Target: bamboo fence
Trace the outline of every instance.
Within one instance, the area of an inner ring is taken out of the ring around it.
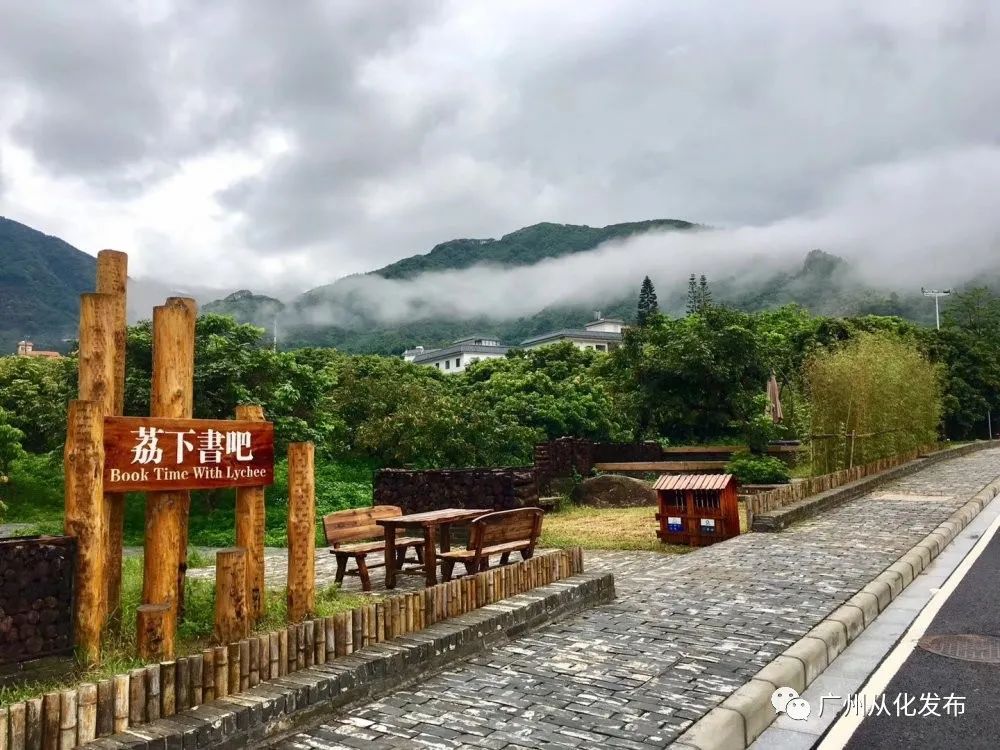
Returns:
[[[441,621],[583,572],[583,555],[580,547],[544,554],[423,589],[372,598],[368,604],[329,617],[308,619],[269,633],[259,634],[194,654],[144,666],[95,683],[87,683],[0,708],[0,748],[50,748],[64,750],[166,717],[318,664],[324,664],[369,646],[417,631]]]

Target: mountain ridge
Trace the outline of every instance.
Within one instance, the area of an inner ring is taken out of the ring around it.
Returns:
[[[45,234],[15,220],[0,216],[0,351],[13,351],[17,341],[26,338],[32,340],[39,349],[65,350],[67,339],[76,339],[78,315],[79,294],[93,290],[96,268],[96,259],[57,237]]]
[[[410,256],[372,271],[313,288],[288,301],[242,289],[203,305],[202,312],[230,315],[240,321],[279,331],[281,346],[331,346],[351,352],[397,354],[415,345],[440,346],[475,331],[515,344],[528,337],[559,328],[578,327],[591,318],[595,309],[629,320],[635,315],[635,295],[611,296],[581,304],[541,308],[516,320],[485,315],[461,319],[452,316],[385,324],[370,309],[370,299],[357,294],[357,279],[365,277],[404,280],[423,274],[489,264],[503,267],[522,266],[593,249],[605,242],[655,230],[696,231],[703,226],[678,219],[657,219],[595,227],[544,222],[515,230],[496,239],[456,239],[437,244],[426,253]],[[19,338],[31,337],[39,348],[66,349],[66,342],[76,337],[79,294],[93,290],[96,259],[58,238],[46,235],[14,220],[0,217],[0,351],[13,351]],[[710,279],[716,300],[748,310],[761,310],[794,301],[822,315],[895,314],[930,324],[934,312],[918,294],[901,296],[866,285],[842,258],[813,249],[796,268],[773,272],[749,288],[738,279]],[[662,283],[654,278],[663,312],[683,313],[687,280]],[[138,317],[148,317],[146,302],[163,298],[170,286],[143,280],[130,283],[130,311],[136,299],[142,299]],[[325,322],[334,318],[351,320],[352,325],[335,325]],[[338,317],[326,314],[332,306],[348,315]]]

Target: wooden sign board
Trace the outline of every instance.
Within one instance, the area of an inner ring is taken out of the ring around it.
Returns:
[[[189,490],[244,486],[272,485],[274,473],[274,432],[272,423],[253,421],[176,419],[129,417],[106,417],[104,421],[104,445],[105,449],[104,492]]]

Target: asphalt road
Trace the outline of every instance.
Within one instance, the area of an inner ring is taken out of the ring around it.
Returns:
[[[903,748],[918,750],[968,750],[1000,748],[1000,664],[977,663],[944,657],[917,647],[892,679],[883,696],[890,715],[870,716],[864,720],[846,747],[850,750],[896,750]],[[935,617],[926,634],[975,634],[1000,637],[1000,532],[994,537]],[[915,716],[896,716],[898,696],[900,709],[906,706],[906,696],[915,698],[909,709]],[[949,694],[964,699],[964,713],[958,715],[957,698],[947,712],[945,708]],[[929,715],[933,708],[940,716]]]

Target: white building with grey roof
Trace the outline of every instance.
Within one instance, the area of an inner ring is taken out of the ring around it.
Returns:
[[[505,356],[510,347],[504,345],[497,339],[484,336],[472,336],[461,339],[446,347],[435,349],[425,349],[421,346],[405,351],[403,356],[406,360],[416,364],[435,367],[443,372],[450,373],[463,372],[470,364],[486,359],[498,358]]]
[[[530,349],[567,341],[571,342],[578,348],[607,352],[612,351],[620,346],[625,325],[623,320],[615,318],[605,318],[598,315],[597,319],[588,323],[582,329],[563,329],[528,338],[521,342],[520,347],[526,349]]]
[[[404,360],[420,365],[431,366],[450,374],[464,371],[469,365],[480,360],[504,357],[511,347],[504,345],[496,337],[480,336],[471,336],[459,340],[446,347],[434,349],[426,349],[421,345],[403,352]],[[605,318],[598,315],[597,319],[588,323],[581,329],[564,329],[529,338],[521,342],[520,348],[529,349],[569,341],[579,348],[607,352],[612,351],[620,345],[625,322],[616,318]]]

